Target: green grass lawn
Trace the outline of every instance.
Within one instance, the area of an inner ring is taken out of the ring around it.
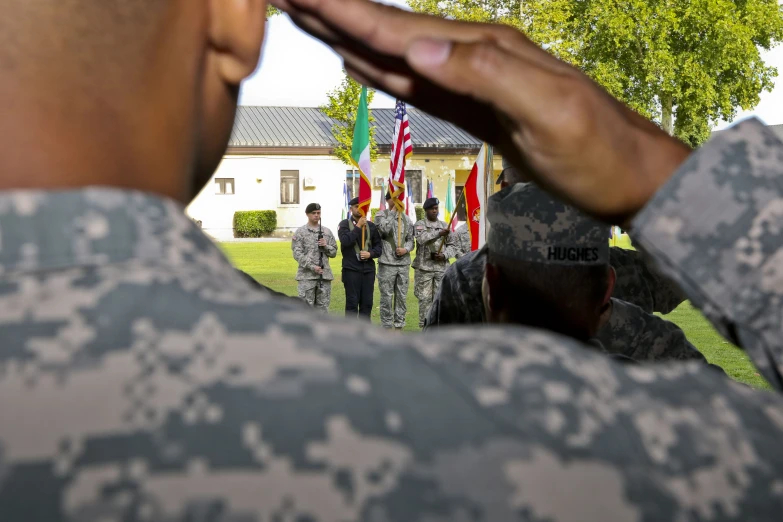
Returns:
[[[664,318],[680,326],[685,332],[688,338],[707,358],[710,362],[722,367],[732,378],[757,388],[770,388],[759,375],[743,351],[733,346],[719,335],[699,312],[686,302]],[[297,285],[294,279],[297,269],[297,265],[292,256],[290,242],[273,242],[271,243],[224,243],[220,245],[228,256],[238,268],[246,272],[266,286],[289,295],[297,295]],[[344,313],[345,296],[340,278],[340,254],[338,250],[338,257],[329,261],[335,276],[332,289],[331,313],[340,315]],[[413,294],[413,272],[411,269],[411,287],[408,294],[407,331],[418,331],[418,304]],[[379,294],[376,287],[372,317],[373,323],[379,323]],[[617,246],[630,247],[630,241],[624,236],[617,240]]]

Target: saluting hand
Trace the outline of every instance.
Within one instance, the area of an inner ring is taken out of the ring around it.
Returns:
[[[274,5],[287,12],[297,25],[334,48],[343,57],[346,71],[359,82],[374,87],[460,126],[476,136],[498,146],[514,165],[529,171],[535,181],[561,198],[610,222],[627,222],[690,154],[690,149],[606,93],[582,72],[547,53],[514,28],[501,25],[460,22],[405,11],[366,0],[271,0]]]

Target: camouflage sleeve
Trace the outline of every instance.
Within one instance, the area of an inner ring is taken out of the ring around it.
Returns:
[[[409,252],[413,252],[415,245],[415,237],[413,224],[407,216],[405,216],[402,218],[408,220],[408,223],[406,236],[404,239],[404,243],[403,247]]]
[[[300,267],[311,268],[307,266],[307,256],[305,247],[304,242],[304,238],[298,229],[292,239],[291,245],[294,259],[295,259]]]
[[[783,300],[783,145],[776,135],[757,120],[751,119],[722,132],[691,156],[634,220],[635,238],[654,259],[663,273],[677,283],[723,335],[746,350],[764,376],[776,388],[783,389],[783,323],[780,319]]]
[[[456,268],[454,265],[448,267],[441,282],[439,290],[435,296],[431,305],[424,330],[440,326],[445,326],[451,324],[464,324],[459,321],[460,317],[459,311],[463,308],[459,304],[463,295],[457,292],[456,277],[457,277]]]
[[[438,229],[432,229],[427,227],[423,221],[418,221],[415,226],[415,230],[416,240],[421,244],[427,244],[432,242],[436,240],[440,237]]]
[[[325,231],[325,237],[327,240],[327,246],[325,247],[325,251],[326,255],[330,258],[335,258],[337,254],[337,245],[335,237],[332,232],[328,229],[324,229]]]
[[[460,243],[456,233],[451,232],[445,239],[445,243],[443,252],[446,258],[449,259],[456,258],[460,251]]]
[[[658,312],[664,314],[668,314],[678,306],[687,298],[675,282],[661,275],[654,267],[653,263],[640,251],[628,250],[617,247],[611,247],[610,262],[616,273],[616,281],[613,297],[633,304],[641,308],[648,313]]]
[[[379,212],[376,216],[374,222],[377,227],[380,234],[385,236],[393,232],[393,221],[389,217],[389,213],[385,212]]]
[[[608,353],[624,355],[636,361],[693,360],[697,360],[706,363],[706,359],[693,344],[689,342],[684,332],[675,324],[655,315],[648,313],[633,304],[613,298],[610,320],[599,331],[597,337]]]

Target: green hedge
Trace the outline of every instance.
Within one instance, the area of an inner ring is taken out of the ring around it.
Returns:
[[[422,206],[416,204],[415,209],[415,210],[417,221],[424,220],[426,217],[425,212]]]
[[[371,210],[371,220],[374,222],[376,215],[379,210],[378,208],[374,208],[372,209]]]
[[[269,235],[275,231],[277,227],[277,218],[276,211],[272,210],[263,210],[259,211],[236,211],[233,219],[234,237],[239,238],[255,238]]]

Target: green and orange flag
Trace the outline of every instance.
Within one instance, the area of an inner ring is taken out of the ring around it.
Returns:
[[[369,209],[371,202],[372,192],[371,181],[370,139],[369,118],[369,113],[367,101],[367,88],[363,86],[356,115],[351,156],[352,162],[358,169],[360,173],[359,193],[358,194],[360,211],[366,216],[369,215]]]

